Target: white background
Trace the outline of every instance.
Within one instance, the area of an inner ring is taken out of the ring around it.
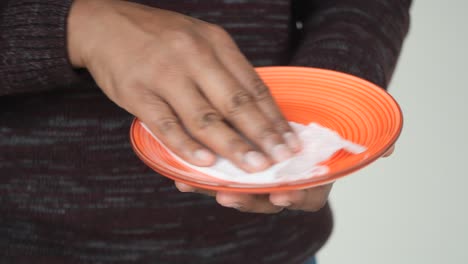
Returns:
[[[361,171],[337,182],[331,195],[331,200],[335,215],[335,228],[331,239],[319,254],[319,264],[447,264],[468,264],[468,88],[466,80],[468,76],[468,1],[458,0],[441,1],[431,0],[415,0],[412,7],[412,25],[389,90],[401,105],[405,118],[404,130],[393,156],[387,159],[382,159]]]

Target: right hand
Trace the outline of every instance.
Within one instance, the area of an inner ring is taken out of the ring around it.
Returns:
[[[252,172],[262,170],[274,163],[288,158],[295,152],[300,150],[300,142],[279,110],[269,91],[228,34],[220,27],[176,13],[133,3],[115,0],[75,0],[68,21],[68,46],[71,63],[76,67],[86,68],[106,95],[118,105],[142,120],[159,139],[175,153],[192,164],[203,166],[211,165],[215,160],[216,154],[226,157],[242,169]],[[245,138],[254,144],[249,144]]]

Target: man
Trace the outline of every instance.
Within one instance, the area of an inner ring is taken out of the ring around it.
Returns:
[[[289,157],[300,148],[300,144],[275,104],[268,90],[255,73],[252,66],[275,65],[295,65],[326,68],[351,73],[386,88],[393,71],[409,22],[408,11],[411,1],[396,0],[274,1],[156,1],[78,0],[12,1],[1,3],[0,72],[0,222],[0,259],[29,263],[279,263],[301,264],[316,253],[329,236],[332,224],[330,209],[325,205],[331,185],[307,190],[258,196],[205,191],[176,182],[180,194],[172,182],[154,173],[135,158],[128,141],[128,129],[133,116],[139,117],[174,151],[189,162],[200,166],[212,164],[215,154],[223,155],[245,170],[258,171]],[[242,140],[241,134],[256,144],[251,146]]]

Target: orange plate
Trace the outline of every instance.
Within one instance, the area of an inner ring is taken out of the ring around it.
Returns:
[[[367,147],[367,151],[358,155],[350,154],[344,151],[339,151],[330,159],[323,164],[329,166],[329,172],[321,177],[278,184],[240,184],[217,179],[196,171],[180,163],[142,127],[141,123],[137,119],[133,122],[130,133],[131,142],[136,153],[147,165],[164,176],[180,182],[207,189],[254,193],[264,193],[307,188],[332,182],[371,163],[384,154],[395,142],[400,134],[403,124],[401,109],[392,97],[384,90],[369,82],[347,74],[323,69],[296,67],[261,67],[256,70],[269,88],[282,111],[288,120],[304,124],[315,122],[336,131],[344,138]]]

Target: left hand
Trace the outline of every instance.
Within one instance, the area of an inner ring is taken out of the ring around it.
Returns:
[[[321,209],[326,203],[333,184],[329,184],[302,190],[298,190],[282,192],[278,192],[267,194],[249,194],[209,190],[196,188],[186,184],[178,182],[174,183],[180,192],[194,192],[216,197],[217,202],[222,206],[234,208],[242,212],[261,213],[278,213],[284,209],[308,211],[309,212],[315,212]],[[392,147],[382,156],[386,157],[390,156],[394,151],[394,147]]]
[[[182,192],[194,192],[216,197],[217,202],[224,207],[230,207],[243,212],[260,213],[277,213],[281,211],[285,208],[293,210],[300,210],[314,212],[320,210],[326,203],[333,184],[330,184],[308,189],[282,192],[278,192],[267,194],[250,194],[219,191],[214,191],[196,188],[189,185],[178,182],[176,182],[176,187]]]

